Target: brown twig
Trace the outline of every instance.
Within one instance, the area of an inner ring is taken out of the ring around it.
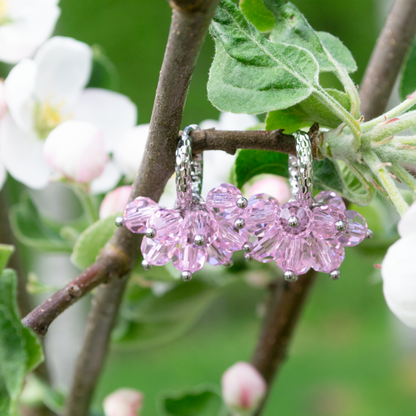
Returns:
[[[158,202],[169,177],[173,174],[178,132],[182,118],[185,102],[193,71],[209,25],[219,0],[209,0],[201,3],[199,7],[193,7],[191,12],[185,13],[177,8],[173,11],[171,27],[156,94],[145,155],[138,174],[134,182],[131,198],[141,195],[147,196]],[[127,278],[119,280],[133,265],[138,253],[139,237],[122,228],[116,232],[93,266],[85,272],[94,275],[93,280],[99,280],[108,275],[108,267],[112,268],[115,277],[107,285],[100,288],[94,299],[94,303],[90,313],[86,339],[82,352],[78,360],[71,391],[66,405],[65,416],[86,416],[89,411],[89,404],[101,371],[106,353],[111,332],[122,297]],[[116,264],[105,264],[108,259],[108,250],[117,251],[116,260]],[[124,264],[124,269],[119,270],[120,264]],[[187,3],[195,5],[195,0]],[[96,270],[89,272],[94,266]],[[85,280],[83,287],[88,284]]]
[[[268,386],[268,394],[276,373],[286,356],[287,349],[294,329],[298,321],[303,305],[316,277],[316,272],[311,270],[304,275],[300,276],[298,281],[293,283],[288,283],[283,280],[278,281],[271,287],[271,293],[265,317],[263,326],[256,349],[252,358],[252,363],[262,375],[266,381]],[[261,414],[268,396],[266,396],[256,414],[256,416]]]
[[[374,50],[363,79],[360,90],[361,107],[361,111],[367,121],[382,114],[385,109],[404,59],[409,48],[416,33],[416,0],[396,0],[390,13]]]
[[[74,377],[64,412],[64,416],[81,416],[88,415],[90,402],[103,366],[108,347],[110,336],[115,323],[117,313],[127,281],[127,276],[122,279],[118,279],[114,281],[109,285],[100,287],[94,297],[91,312],[89,316],[87,328],[87,333],[82,350],[78,358]]]

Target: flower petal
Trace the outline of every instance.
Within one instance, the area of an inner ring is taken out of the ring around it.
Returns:
[[[258,124],[260,122],[256,116],[247,114],[237,114],[229,112],[224,112],[220,114],[219,125],[219,129],[224,130],[245,130]]]
[[[416,234],[416,202],[414,202],[409,208],[401,219],[398,224],[398,230],[400,237],[404,237],[411,234]]]
[[[71,104],[89,81],[92,63],[92,49],[86,44],[67,37],[53,37],[42,45],[36,54],[34,60],[38,67],[38,72],[35,89],[35,95],[40,102],[47,101],[52,105],[60,105],[61,106]]]
[[[90,187],[90,192],[95,195],[107,192],[112,189],[116,187],[116,186],[120,180],[121,176],[121,172],[116,166],[113,161],[109,161],[105,166],[103,171],[101,175],[97,178],[92,181]]]
[[[104,198],[100,206],[99,213],[100,220],[106,218],[110,216],[124,211],[128,202],[131,192],[132,187],[130,185],[126,185],[117,188],[107,194]]]
[[[129,130],[122,136],[114,150],[113,156],[116,163],[126,176],[127,180],[132,181],[137,173],[145,151],[146,143],[149,131],[149,124],[142,124],[144,125],[139,125]]]
[[[37,139],[34,134],[26,133],[19,129],[7,112],[3,117],[0,123],[0,140],[1,156],[4,164],[9,173],[16,179],[28,186],[34,189],[40,189],[47,186],[50,174],[50,170],[43,157],[43,142]]]
[[[10,72],[4,83],[7,106],[14,121],[23,131],[30,132],[33,126],[33,110],[34,106],[33,91],[34,93],[37,74],[37,68],[35,63],[31,60],[25,59],[13,68]]]
[[[56,0],[20,0],[8,2],[9,9],[7,14],[11,22],[0,26],[0,43],[2,46],[0,50],[0,61],[11,63],[17,63],[23,59],[30,57],[35,53],[36,49],[50,37],[54,29],[57,20],[60,14],[60,10]]]
[[[107,90],[95,88],[89,88],[84,91],[77,102],[75,110],[74,118],[81,121],[86,121],[90,122],[103,131],[107,151],[111,151],[115,149],[121,136],[122,136],[135,126],[137,119],[137,110],[136,106],[127,96]]]
[[[410,234],[405,237],[400,239],[389,248],[383,261],[381,271],[383,279],[383,291],[388,305],[394,314],[408,326],[416,327],[416,262],[414,254],[416,250],[416,234]]]
[[[0,118],[3,116],[6,111],[7,108],[6,97],[4,82],[5,81],[0,80]]]
[[[1,190],[7,177],[7,174],[3,164],[0,159],[0,190]]]
[[[100,130],[90,123],[75,121],[66,121],[53,130],[46,139],[44,147],[44,156],[48,164],[55,170],[70,180],[80,183],[88,183],[97,178],[103,173],[108,157],[105,151],[103,138]]]

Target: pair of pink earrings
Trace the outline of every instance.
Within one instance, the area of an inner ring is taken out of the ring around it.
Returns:
[[[289,156],[289,179],[293,198],[281,207],[275,198],[265,194],[258,194],[246,199],[238,188],[230,184],[223,184],[208,193],[205,203],[201,196],[203,163],[201,154],[192,159],[192,145],[189,133],[199,127],[192,125],[185,128],[176,150],[176,180],[177,198],[174,209],[164,209],[149,198],[139,197],[128,203],[122,217],[117,218],[116,225],[126,227],[134,233],[144,233],[141,249],[144,259],[142,264],[145,269],[155,266],[162,266],[172,261],[175,268],[180,271],[184,280],[189,282],[193,273],[202,268],[204,264],[232,266],[231,256],[234,251],[243,250],[247,260],[255,260],[266,263],[274,260],[283,271],[286,281],[296,281],[298,275],[306,273],[310,268],[327,273],[335,280],[340,277],[339,267],[345,256],[344,247],[357,245],[365,238],[371,238],[372,234],[362,216],[356,212],[347,210],[341,197],[334,192],[320,192],[314,200],[312,196],[313,185],[312,152],[309,136],[302,132],[295,133],[297,157]]]

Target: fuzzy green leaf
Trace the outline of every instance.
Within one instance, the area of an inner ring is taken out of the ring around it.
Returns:
[[[250,22],[259,30],[263,32],[268,32],[272,30],[275,23],[275,19],[273,13],[264,6],[263,0],[240,0],[239,6],[241,10]]]
[[[112,216],[101,220],[99,220],[82,232],[75,244],[71,257],[72,263],[81,269],[85,269],[94,263],[99,253],[114,233],[115,229],[115,224],[114,222],[117,215]]]
[[[208,95],[212,103],[221,110],[239,113],[260,113],[289,107],[305,99],[317,88],[319,68],[313,55],[306,50],[297,46],[271,42],[264,37],[244,16],[231,0],[223,0],[218,7],[210,29],[216,44],[216,53],[210,73],[210,78],[208,84]]]
[[[238,152],[233,169],[234,173],[233,177],[237,187],[242,188],[245,183],[255,176],[262,174],[271,174],[288,177],[288,155],[283,153],[264,150],[249,150],[243,149]]]
[[[184,391],[172,393],[165,393],[161,403],[162,414],[168,416],[219,416],[222,405],[222,400],[217,387],[215,386],[202,386]]]
[[[35,205],[28,194],[24,194],[20,202],[12,207],[10,211],[10,222],[14,233],[19,241],[24,244],[39,251],[50,252],[72,252],[72,244],[61,236],[60,231],[62,226],[51,220],[41,217]]]
[[[321,127],[336,128],[342,121],[313,95],[312,95],[305,100],[298,104],[287,109],[269,112],[266,119],[266,130],[284,129],[286,133],[290,134],[300,129],[311,126],[314,122],[318,122]],[[324,90],[335,99],[348,111],[350,110],[350,101],[346,93],[333,89]]]
[[[318,35],[312,28],[303,15],[295,5],[285,0],[264,0],[264,5],[275,15],[275,25],[271,33],[270,38],[273,42],[279,42],[291,44],[303,47],[312,53],[318,61],[319,67],[321,72],[338,72],[337,63],[346,69],[347,71],[352,72],[357,69],[355,62],[350,52],[342,43],[339,39],[327,33],[323,32]]]
[[[15,249],[14,246],[10,245],[0,244],[0,274],[7,265],[8,261],[10,257],[13,253]]]
[[[162,296],[156,297],[150,289],[144,289],[137,286],[130,288],[128,297],[123,304],[121,311],[121,319],[114,333],[114,339],[120,346],[132,346],[136,348],[149,348],[169,342],[183,334],[193,326],[219,293],[214,287],[202,281],[195,280],[187,284],[179,283]]]
[[[16,296],[17,277],[13,270],[5,269],[0,277],[0,406],[1,414],[5,416],[15,416],[19,415],[18,406],[17,402],[22,388],[25,375],[43,361],[43,353],[41,344],[33,332],[28,328],[24,327],[21,323],[17,307]]]

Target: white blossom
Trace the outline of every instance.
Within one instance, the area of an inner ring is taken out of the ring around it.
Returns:
[[[288,182],[285,178],[277,175],[267,175],[253,183],[248,192],[249,197],[255,194],[264,193],[272,196],[277,199],[280,205],[285,204],[292,197]]]
[[[265,395],[267,390],[267,386],[265,381],[258,371],[250,364],[245,362],[238,362],[231,367],[223,374],[222,381],[222,393],[223,399],[229,409],[237,415],[246,416],[251,416],[258,407]]]
[[[18,62],[25,58],[32,57],[36,50],[51,36],[60,13],[60,9],[57,5],[59,0],[0,0],[0,61],[13,64]]]
[[[132,188],[130,185],[126,185],[117,188],[107,194],[100,205],[99,214],[100,219],[103,219],[115,214],[122,212],[127,204],[131,193]]]
[[[401,238],[390,247],[382,263],[381,271],[383,280],[383,292],[387,303],[392,312],[403,322],[410,327],[416,328],[416,222],[416,203],[413,203],[398,224],[398,230]]]
[[[143,405],[143,394],[136,390],[123,388],[117,390],[111,394],[106,397],[103,404],[105,416],[139,416]]]
[[[137,114],[136,106],[124,95],[97,88],[85,88],[90,78],[92,62],[92,51],[88,45],[70,38],[54,37],[41,46],[33,59],[25,59],[14,67],[5,81],[6,97],[8,111],[3,117],[0,123],[0,139],[1,157],[6,168],[11,175],[31,188],[38,189],[45,187],[53,174],[43,155],[45,141],[54,129],[69,120],[84,122],[84,126],[92,124],[102,132],[106,152],[111,152],[114,148],[117,140],[136,124]],[[106,166],[101,176],[91,183],[91,191],[96,192],[103,192],[115,186],[120,178],[120,173],[110,161]]]

